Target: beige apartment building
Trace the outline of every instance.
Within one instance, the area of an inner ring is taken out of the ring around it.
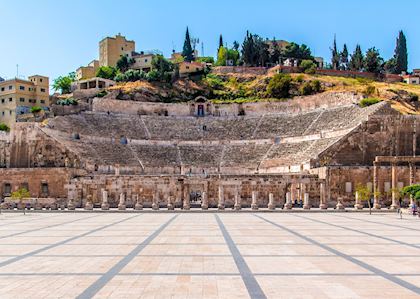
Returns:
[[[110,66],[115,67],[117,62],[122,55],[126,55],[126,56],[130,57],[135,50],[135,42],[127,40],[126,37],[119,34],[114,37],[107,37],[99,42],[99,66]]]
[[[86,66],[79,67],[76,71],[76,79],[79,80],[87,79],[95,77],[97,72],[99,68],[99,62],[98,60],[94,60],[91,62]]]
[[[6,123],[10,128],[16,121],[16,116],[19,114],[24,114],[30,112],[31,107],[36,106],[45,107],[49,107],[50,104],[49,99],[49,78],[44,76],[35,75],[29,77],[27,81],[19,78],[16,78],[0,82],[0,123]]]

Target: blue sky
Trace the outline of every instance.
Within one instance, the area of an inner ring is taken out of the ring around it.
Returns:
[[[402,29],[407,36],[409,55],[409,68],[420,67],[420,30],[419,22],[420,0],[407,0],[403,2],[392,0],[317,0],[288,1],[284,0],[147,0],[122,0],[118,1],[104,0],[0,0],[1,17],[0,76],[8,78],[16,76],[16,64],[19,64],[19,74],[25,76],[36,74],[46,75],[52,78],[68,73],[98,57],[98,41],[104,37],[120,33],[136,41],[137,51],[158,49],[168,56],[174,44],[176,50],[181,50],[187,24],[192,35],[204,43],[204,55],[215,55],[219,34],[223,34],[225,42],[231,43],[237,39],[241,44],[247,29],[264,37],[283,39],[307,44],[311,48],[314,55],[330,59],[329,49],[335,33],[340,49],[345,41],[351,53],[357,43],[361,43],[363,51],[372,46],[379,48],[383,57],[387,59],[392,56],[398,31]]]

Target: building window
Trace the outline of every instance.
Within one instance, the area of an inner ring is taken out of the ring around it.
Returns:
[[[149,62],[148,61],[148,59],[145,59],[145,63]]]
[[[40,78],[40,82],[43,82],[43,80],[44,79]]]
[[[12,102],[13,100],[13,98],[9,98],[9,102]]]
[[[45,92],[47,91],[43,88],[41,88],[41,92]]]
[[[13,89],[13,86],[9,86],[8,89],[11,90]]]
[[[42,183],[41,184],[41,193],[44,195],[48,195],[49,193],[48,183],[44,182]]]
[[[186,66],[187,71],[189,68],[189,66]]]
[[[5,89],[3,86],[1,89],[2,92],[6,90]]]
[[[25,87],[23,86],[19,86],[20,91],[21,90],[25,90]]]
[[[4,195],[10,195],[11,193],[12,188],[10,183],[5,183],[4,186],[4,190],[3,188],[4,192],[3,191]]]
[[[1,99],[1,103],[5,103],[5,99]]]
[[[29,186],[27,182],[25,182],[21,184],[21,188],[23,188],[27,190],[28,192],[29,190]]]
[[[9,113],[9,115],[12,115],[12,110],[10,110]]]
[[[5,114],[4,110],[3,112],[2,110],[2,116],[6,115]]]
[[[41,105],[42,104],[45,104],[45,100],[40,100]]]
[[[347,193],[351,193],[352,191],[352,183],[350,182],[346,182],[345,185],[345,192]]]
[[[25,100],[25,98],[20,98],[20,102],[24,102]]]

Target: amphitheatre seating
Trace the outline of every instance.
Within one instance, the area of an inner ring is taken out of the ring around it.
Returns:
[[[271,146],[270,144],[264,145],[249,144],[247,145],[229,145],[225,147],[224,153],[222,161],[222,166],[228,167],[231,166],[240,166],[248,168],[257,168],[259,164],[264,157],[268,150]]]
[[[132,150],[137,156],[145,167],[154,167],[175,166],[179,165],[178,151],[176,146],[170,146],[148,145],[136,145],[132,144],[128,146],[132,149]]]
[[[206,167],[218,167],[220,163],[222,151],[222,146],[179,146],[181,156],[181,160],[183,164],[187,166]]]
[[[309,147],[316,141],[303,141],[305,142],[293,143],[286,143],[274,145],[265,159],[275,159],[278,164],[282,165],[293,165],[300,164],[309,160],[309,157],[305,154]]]

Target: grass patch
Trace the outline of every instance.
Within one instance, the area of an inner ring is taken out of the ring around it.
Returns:
[[[359,106],[363,108],[376,104],[382,101],[381,99],[375,98],[365,98],[360,101]]]

